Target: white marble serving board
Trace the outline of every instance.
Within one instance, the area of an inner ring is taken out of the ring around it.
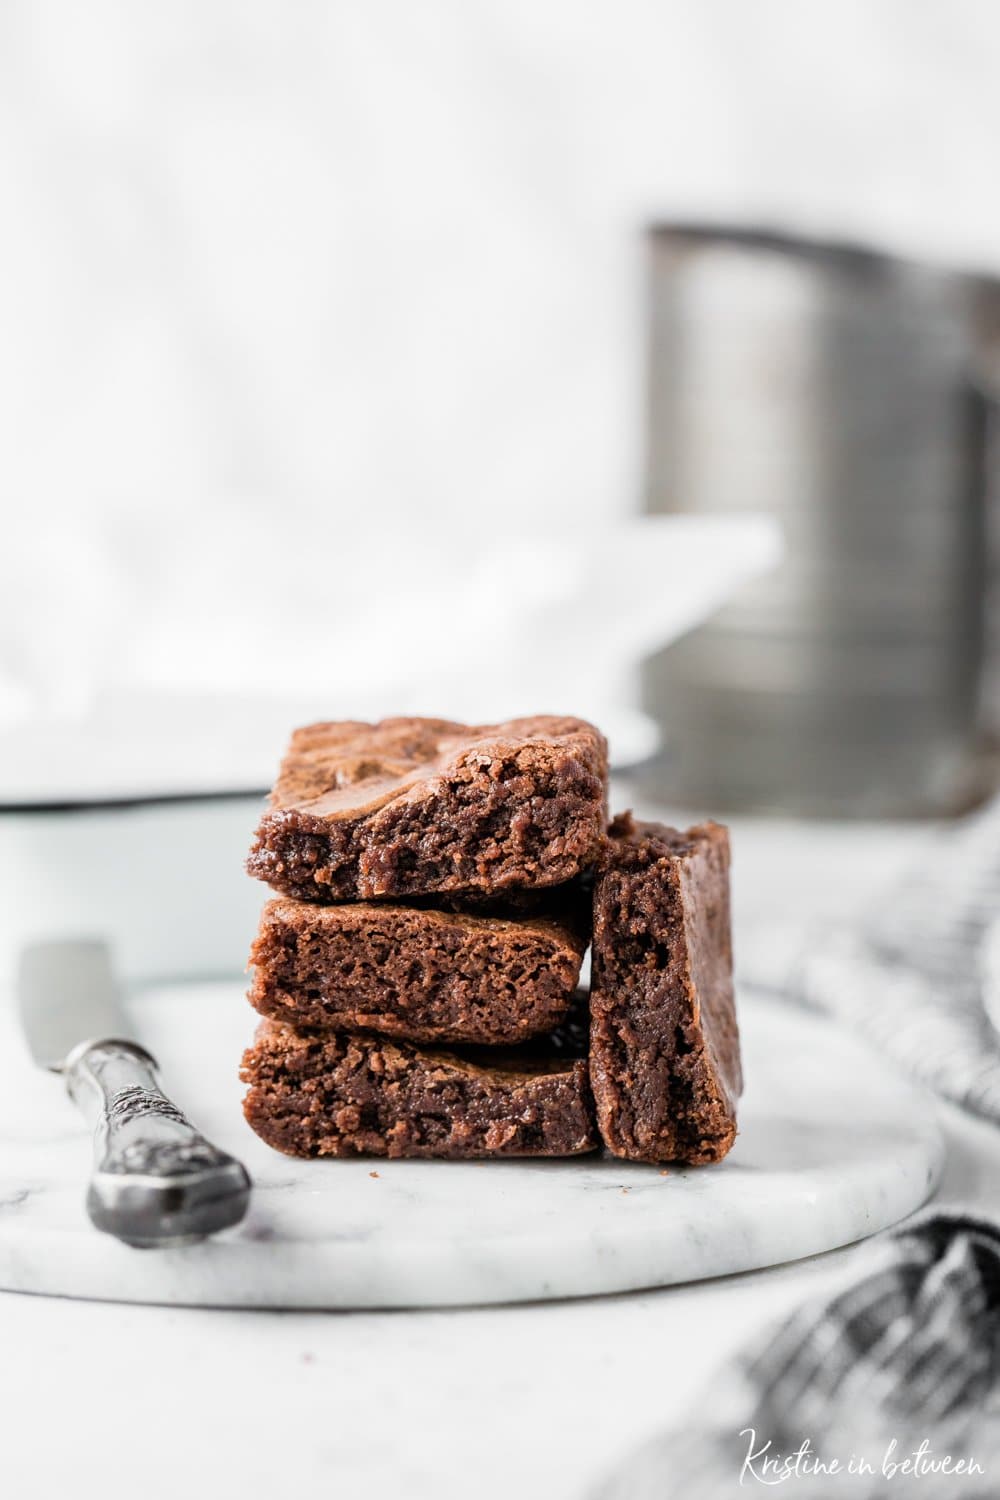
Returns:
[[[930,1098],[889,1071],[870,1051],[827,1022],[754,996],[741,1005],[747,1087],[737,1145],[717,1168],[663,1170],[595,1156],[568,1161],[467,1163],[378,1161],[297,1162],[270,1151],[243,1124],[236,1067],[254,1023],[237,984],[167,986],[133,998],[133,1014],[144,1040],[159,1058],[166,1089],[215,1141],[245,1159],[255,1181],[252,1208],[243,1226],[202,1245],[171,1251],[134,1251],[91,1229],[82,1207],[90,1157],[89,1136],[58,1080],[31,1067],[9,1006],[0,1017],[0,1119],[0,1288],[122,1301],[272,1308],[344,1308],[448,1305],[568,1297],[676,1283],[767,1266],[840,1246],[895,1223],[926,1200],[938,1179],[944,1149]]]

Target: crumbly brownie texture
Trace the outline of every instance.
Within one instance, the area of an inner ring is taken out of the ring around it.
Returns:
[[[255,970],[249,999],[260,1014],[307,1029],[370,1030],[414,1041],[510,1044],[551,1031],[567,1016],[579,974],[587,937],[568,924],[539,919],[509,920],[381,903],[320,906],[279,898],[266,904],[250,957]]]
[[[262,1021],[253,1044],[244,1055],[241,1077],[250,1087],[244,1101],[245,1118],[258,1135],[278,1151],[302,1157],[372,1155],[399,1158],[431,1157],[446,1158],[570,1156],[594,1150],[598,1143],[586,1063],[571,1040],[505,1051],[443,1052],[363,1033],[308,1034],[274,1021]]]
[[[377,723],[320,723],[295,731],[248,860],[248,871],[284,894],[315,902],[402,897],[443,892],[499,893],[518,888],[544,887],[570,880],[592,864],[600,848],[606,818],[607,746],[599,731],[580,719],[542,716],[477,727],[433,719],[395,718]]]
[[[600,1130],[607,1147],[618,1156],[644,1161],[717,1162],[730,1150],[736,1135],[735,1105],[742,1083],[731,971],[728,834],[721,826],[709,822],[682,833],[657,823],[636,823],[628,813],[613,822],[595,880],[592,966],[590,1071]]]

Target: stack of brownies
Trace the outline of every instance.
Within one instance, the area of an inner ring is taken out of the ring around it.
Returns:
[[[250,1002],[264,1018],[243,1060],[246,1119],[263,1139],[282,1152],[304,1156],[476,1157],[570,1156],[605,1147],[635,1160],[704,1163],[720,1160],[734,1143],[741,1076],[731,977],[727,833],[711,822],[685,832],[607,815],[607,745],[598,730],[579,719],[541,716],[478,727],[415,718],[313,725],[295,732],[249,858],[248,869],[280,894],[265,905],[253,949]],[[592,978],[589,996],[578,990],[581,963],[592,941]]]

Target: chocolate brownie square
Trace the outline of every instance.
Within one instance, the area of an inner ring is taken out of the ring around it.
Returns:
[[[708,822],[682,833],[661,824],[635,822],[628,813],[614,821],[595,877],[592,967],[590,1069],[600,1131],[608,1148],[618,1156],[644,1161],[717,1162],[728,1153],[736,1136],[736,1101],[742,1088],[738,1032],[734,1004],[729,909],[729,843],[726,829]]]
[[[544,1041],[514,1049],[436,1050],[364,1033],[307,1033],[273,1021],[263,1021],[243,1059],[241,1077],[250,1087],[244,1101],[245,1118],[262,1140],[283,1153],[301,1157],[371,1155],[401,1158],[555,1157],[588,1153],[598,1145],[583,1039],[577,1026]]]
[[[509,1044],[552,1031],[568,1015],[588,937],[571,923],[540,918],[512,919],[384,903],[319,906],[281,897],[266,903],[250,957],[255,972],[248,999],[262,1015],[300,1027],[336,1030],[372,1030],[413,1041]]]
[[[594,862],[606,822],[607,746],[597,729],[580,719],[540,716],[475,727],[435,719],[395,718],[376,723],[319,723],[295,731],[248,860],[248,871],[284,894],[320,903],[447,893],[501,893],[512,889],[546,887],[571,880]]]

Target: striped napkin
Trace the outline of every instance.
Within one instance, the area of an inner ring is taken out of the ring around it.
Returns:
[[[837,932],[778,929],[760,934],[760,941],[739,956],[742,984],[776,991],[827,1012],[873,1043],[878,1051],[945,1098],[1000,1125],[1000,1035],[992,1017],[1000,1021],[1000,809],[999,801],[929,841],[926,852],[909,877],[882,901],[876,914],[858,930]]]
[[[962,1214],[931,1213],[857,1251],[854,1279],[834,1297],[809,1302],[760,1338],[712,1383],[697,1409],[706,1413],[706,1426],[665,1432],[625,1461],[618,1472],[593,1493],[593,1500],[718,1500],[778,1486],[784,1494],[869,1500],[917,1495],[929,1500],[996,1500],[1000,1493],[1000,1227]]]

